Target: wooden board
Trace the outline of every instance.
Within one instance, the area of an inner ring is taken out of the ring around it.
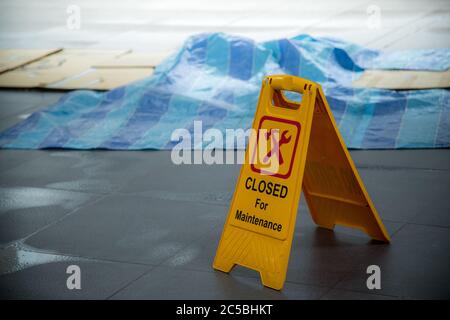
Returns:
[[[143,67],[145,68],[150,67],[155,67],[161,63],[170,53],[166,52],[162,53],[132,53],[134,52],[107,59],[91,65],[96,68],[123,68],[134,67],[132,68]]]
[[[18,68],[0,74],[0,87],[19,88],[45,88],[52,84],[59,83],[65,79],[72,78],[90,69],[92,65],[106,61],[113,60],[118,57],[130,53],[130,50],[118,50],[64,49],[62,51],[42,57],[34,62],[30,62]],[[135,80],[143,74],[151,74],[147,69],[140,72],[136,72],[132,70],[127,72],[128,76],[124,75],[122,79],[125,80],[106,79],[109,75],[115,76],[114,72],[106,71],[100,75],[102,80],[98,85],[99,89],[104,90],[114,88],[116,83],[124,84],[127,79]],[[59,86],[60,89],[73,89],[70,86],[66,88]],[[95,89],[91,86],[87,86],[86,89]],[[107,87],[109,83],[112,87]],[[78,82],[76,88],[78,88]]]
[[[365,70],[361,77],[353,82],[354,87],[378,88],[383,89],[421,89],[444,88],[450,88],[450,69],[445,71],[424,71],[402,70]]]
[[[0,74],[7,71],[12,70],[19,67],[40,59],[46,56],[53,54],[62,50],[61,48],[57,48],[53,49],[10,49],[0,50]]]
[[[97,69],[93,68],[89,69],[58,82],[47,85],[46,88],[55,89],[81,89],[104,90],[112,89],[144,78],[152,75],[154,69],[149,67],[150,68],[101,68]]]

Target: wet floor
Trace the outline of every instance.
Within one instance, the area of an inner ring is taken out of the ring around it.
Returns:
[[[373,242],[364,234],[356,230],[339,227],[333,232],[317,228],[313,223],[303,199],[300,205],[286,285],[282,293],[262,287],[257,272],[238,267],[229,275],[214,271],[211,266],[239,169],[239,165],[174,165],[170,160],[170,152],[46,151],[0,150],[0,289],[1,298],[96,298],[100,299],[153,298],[291,299],[364,298],[374,299],[425,298],[449,298],[450,278],[448,274],[450,233],[450,203],[448,196],[450,189],[450,150],[358,151],[350,152],[392,238],[390,246]],[[366,267],[372,264],[380,265],[382,272],[382,289],[371,291],[366,288]],[[80,265],[82,290],[67,290],[68,265]]]

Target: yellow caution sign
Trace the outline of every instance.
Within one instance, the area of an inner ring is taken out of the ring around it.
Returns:
[[[301,189],[303,190],[310,212],[315,223],[324,228],[333,229],[336,224],[363,229],[371,238],[389,243],[389,237],[366,190],[340,134],[320,85],[304,79],[287,75],[267,76],[263,82],[253,126],[255,134],[251,136],[233,198],[213,265],[215,269],[228,273],[237,264],[259,271],[264,285],[278,290],[282,288],[285,280]],[[302,99],[300,103],[288,99],[282,91],[292,91],[302,94]]]

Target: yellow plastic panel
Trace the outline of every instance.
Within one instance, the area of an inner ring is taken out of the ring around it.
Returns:
[[[332,229],[337,223],[362,229],[375,239],[389,242],[389,238],[365,189],[336,126],[322,90],[318,84],[297,77],[285,75],[277,75],[264,78],[253,125],[257,134],[251,138],[246,151],[246,161],[242,166],[240,174],[213,265],[215,269],[228,273],[237,264],[259,271],[264,285],[278,290],[283,287],[286,275],[300,194],[302,186],[314,221],[321,226]],[[285,98],[282,91],[293,91],[302,94],[302,100],[300,104]]]
[[[321,88],[319,87],[315,105],[303,184],[303,191],[313,220],[320,226],[331,229],[337,224],[361,229],[374,239],[379,241],[390,242],[389,237],[367,192],[335,123],[334,119]]]

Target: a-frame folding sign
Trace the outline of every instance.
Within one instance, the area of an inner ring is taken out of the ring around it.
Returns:
[[[333,229],[336,224],[363,229],[371,238],[389,243],[389,237],[366,190],[340,134],[320,85],[301,78],[285,75],[267,76],[263,82],[253,126],[258,133],[250,142],[246,152],[246,160],[243,164],[213,265],[215,269],[228,273],[237,264],[259,271],[263,285],[280,290],[285,280],[301,190],[303,190],[311,215],[316,224],[327,229]],[[282,91],[295,91],[303,96],[300,104],[286,98]],[[259,149],[270,150],[264,154]],[[263,142],[267,148],[260,148]]]

